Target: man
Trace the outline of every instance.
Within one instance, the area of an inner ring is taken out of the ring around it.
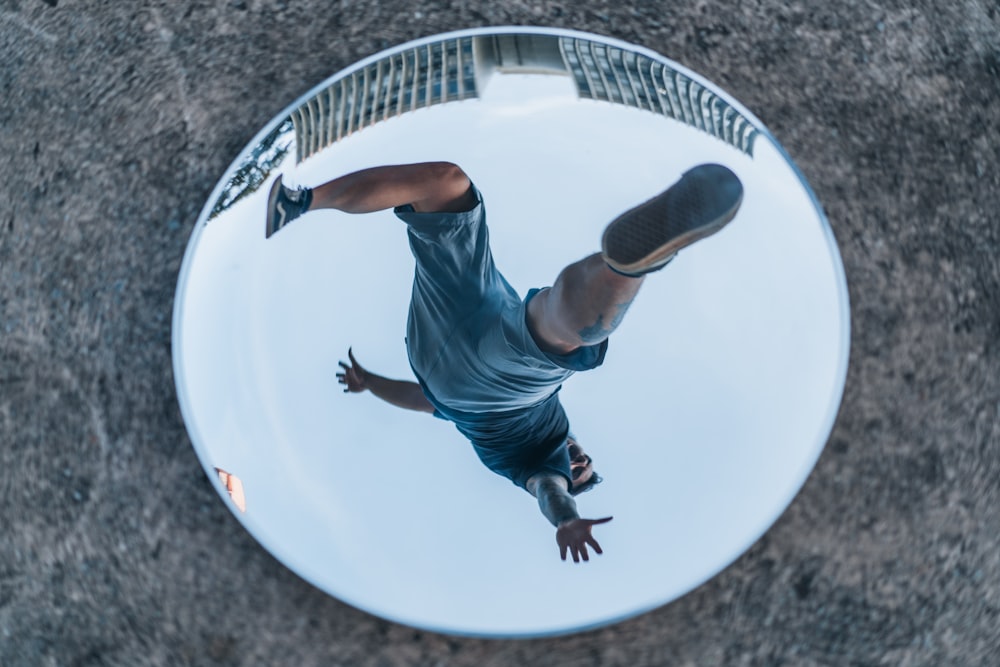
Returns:
[[[569,422],[557,396],[563,381],[577,371],[592,369],[603,363],[609,335],[618,327],[648,273],[662,269],[680,249],[723,228],[735,215],[742,201],[742,184],[732,171],[720,165],[702,165],[687,171],[677,183],[650,200],[622,214],[605,228],[601,251],[564,268],[551,287],[530,290],[523,301],[495,267],[490,249],[482,197],[465,173],[453,163],[437,162],[376,167],[348,174],[311,189],[289,190],[278,177],[269,194],[266,227],[267,238],[307,211],[326,208],[361,214],[391,208],[406,225],[416,265],[407,329],[406,348],[417,382],[391,380],[365,370],[351,352],[338,377],[348,393],[368,390],[390,404],[448,419],[471,441],[483,464],[535,496],[542,514],[554,525],[561,558],[589,561],[588,545],[599,555],[602,550],[591,528],[612,519],[581,519],[573,497],[600,482],[592,461],[569,431]]]

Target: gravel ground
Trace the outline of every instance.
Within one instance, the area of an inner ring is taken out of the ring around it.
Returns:
[[[993,0],[930,3],[745,0],[730,2],[438,2],[281,0],[137,2],[0,0],[0,175],[4,184],[0,198],[0,666],[27,665],[630,665],[962,665],[1000,665],[1000,224],[1000,6]],[[175,282],[188,236],[215,182],[245,143],[285,105],[337,70],[390,45],[452,29],[511,24],[556,26],[606,34],[656,49],[721,85],[761,117],[797,162],[824,204],[843,255],[852,301],[852,354],[844,401],[830,442],[799,498],[766,536],[721,575],[671,605],[617,625],[576,636],[525,641],[465,639],[417,631],[364,614],[316,590],[279,564],[239,526],[202,473],[179,414],[171,370],[170,319]]]

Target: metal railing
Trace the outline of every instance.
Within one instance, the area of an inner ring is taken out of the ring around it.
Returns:
[[[310,99],[292,113],[299,162],[352,134],[376,123],[416,109],[478,96],[473,53],[473,37],[465,37],[427,44],[391,55],[368,65],[339,80]]]
[[[570,37],[560,37],[560,47],[569,72],[574,78],[580,97],[626,105],[655,112],[685,123],[724,141],[745,153],[752,155],[754,140],[759,132],[752,123],[719,96],[670,66],[642,54],[593,41]]]

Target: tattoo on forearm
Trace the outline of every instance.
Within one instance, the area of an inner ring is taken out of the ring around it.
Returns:
[[[592,325],[582,329],[577,333],[585,344],[594,344],[604,340],[620,325],[623,320],[626,313],[633,302],[631,299],[630,301],[616,305],[617,310],[608,327],[604,327],[604,314],[599,314],[596,322]]]
[[[563,522],[580,517],[576,509],[575,500],[559,485],[550,481],[538,489],[538,500],[541,511],[553,526],[558,526]]]

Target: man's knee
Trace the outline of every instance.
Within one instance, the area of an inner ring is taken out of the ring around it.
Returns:
[[[471,181],[465,172],[456,164],[449,162],[430,162],[420,165],[422,175],[428,183],[433,184],[428,190],[426,198],[419,202],[415,202],[415,209],[422,212],[461,212],[468,211],[474,208],[478,202],[473,190]]]
[[[540,291],[528,302],[526,320],[529,332],[538,347],[546,352],[563,355],[571,353],[582,345],[570,332],[560,330],[560,321],[555,312],[557,304],[552,300],[552,288],[545,288]]]

